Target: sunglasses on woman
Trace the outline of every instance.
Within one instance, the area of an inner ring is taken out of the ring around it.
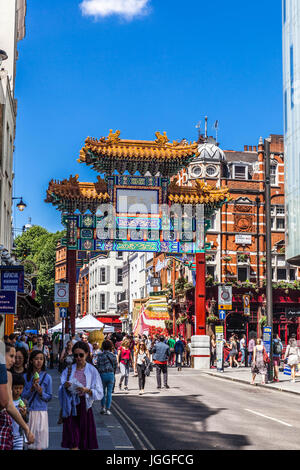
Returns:
[[[82,358],[84,357],[84,354],[82,353],[78,353],[80,354],[75,353],[74,356],[74,358],[79,358],[77,357]]]

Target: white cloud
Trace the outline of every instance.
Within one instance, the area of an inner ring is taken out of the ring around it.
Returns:
[[[106,17],[116,15],[131,19],[135,16],[143,15],[147,13],[149,4],[151,0],[83,0],[80,5],[83,15],[89,16],[100,17]]]

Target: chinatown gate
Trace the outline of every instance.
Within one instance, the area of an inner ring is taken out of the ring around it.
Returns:
[[[165,134],[156,133],[156,141],[120,140],[120,131],[110,132],[109,136],[98,139],[88,138],[80,152],[79,161],[91,167],[98,173],[97,182],[91,183],[78,182],[78,175],[62,181],[52,180],[49,185],[45,202],[53,204],[61,213],[61,220],[66,229],[66,236],[60,243],[67,248],[67,281],[69,285],[69,310],[71,332],[75,333],[76,293],[76,269],[93,257],[115,251],[163,253],[170,256],[174,255],[192,259],[196,264],[195,311],[195,336],[204,336],[206,329],[205,289],[205,234],[209,226],[209,219],[230,197],[227,188],[213,188],[198,179],[193,186],[179,186],[177,176],[198,154],[198,144],[185,141],[171,143]]]

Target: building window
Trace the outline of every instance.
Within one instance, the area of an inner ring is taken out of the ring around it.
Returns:
[[[104,267],[100,268],[99,274],[100,276],[100,281],[99,279],[100,284],[106,283],[106,269],[107,268]]]
[[[209,165],[206,169],[206,174],[208,177],[212,177],[216,176],[217,172],[217,167],[213,165]]]
[[[271,206],[271,229],[274,230],[284,230],[285,228],[285,206],[283,205],[277,205],[275,206]]]
[[[234,178],[239,179],[247,179],[247,168],[246,166],[238,165],[234,165]]]
[[[106,310],[106,297],[104,293],[103,293],[99,295],[100,308],[100,312],[101,310],[102,312]]]
[[[271,164],[270,167],[270,184],[273,185],[277,185],[277,164]]]
[[[214,214],[210,217],[209,221],[210,219],[210,226],[208,230],[216,230],[216,214]]]
[[[145,269],[145,255],[142,255],[140,259],[141,265],[141,270]]]
[[[216,266],[212,265],[207,265],[206,267],[206,271],[208,276],[212,276],[212,279],[215,280],[216,280],[215,277]]]
[[[286,274],[286,269],[278,268],[277,269],[277,279],[278,281],[282,280],[286,280],[286,276],[287,272]]]
[[[123,259],[123,252],[117,252],[117,259]]]
[[[122,268],[118,268],[117,271],[117,284],[122,284],[123,278],[123,272]]]
[[[290,276],[290,281],[295,281],[296,279],[296,269],[293,268],[289,270]]]
[[[276,221],[276,230],[283,230],[285,227],[285,219],[283,218],[277,218]]]
[[[192,176],[196,178],[200,177],[202,173],[202,169],[201,166],[197,165],[192,168]]]
[[[238,281],[243,282],[247,281],[249,276],[248,275],[248,268],[246,267],[239,267],[238,265],[237,272]]]

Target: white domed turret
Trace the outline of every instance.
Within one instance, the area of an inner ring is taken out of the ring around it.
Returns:
[[[197,160],[207,160],[219,161],[224,161],[226,160],[225,153],[219,147],[214,144],[210,143],[203,143],[198,146],[198,150],[199,154],[197,157]]]

